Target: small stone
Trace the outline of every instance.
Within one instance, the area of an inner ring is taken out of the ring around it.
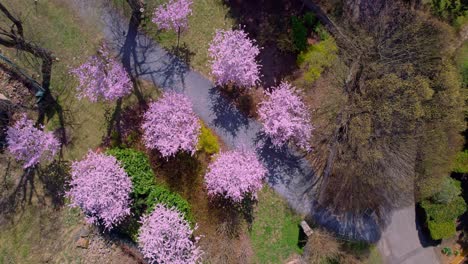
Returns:
[[[53,255],[51,253],[45,252],[44,254],[43,252],[42,258],[42,262],[45,263],[51,263],[52,261]]]
[[[88,237],[90,233],[89,229],[85,227],[84,227],[80,229],[79,234],[80,237]]]
[[[87,249],[89,245],[89,240],[85,238],[81,238],[76,242],[76,246],[79,248]]]

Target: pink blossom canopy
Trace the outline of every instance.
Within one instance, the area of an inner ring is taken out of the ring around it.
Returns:
[[[89,223],[102,223],[106,229],[110,230],[115,225],[121,222],[124,218],[130,214],[130,199],[129,194],[132,189],[132,182],[115,157],[97,153],[90,151],[83,160],[73,162],[71,172],[72,179],[70,183],[70,189],[67,194],[71,199],[71,206],[80,207],[84,212]]]
[[[159,203],[151,214],[143,217],[141,221],[142,225],[139,231],[139,235],[138,239],[139,245],[144,256],[148,259],[150,263],[156,263],[161,264],[165,263],[176,264],[182,264],[199,263],[202,255],[202,250],[195,244],[199,240],[199,236],[192,239],[193,232],[188,222],[184,220],[183,215],[174,208],[170,209]]]
[[[87,62],[86,62],[77,68],[72,70],[71,72],[79,81],[79,85],[77,88],[79,99],[86,98],[92,102],[103,101],[113,101],[131,93],[132,89],[131,81],[127,73],[120,62],[118,62],[115,58],[111,57],[106,47],[105,46],[99,50],[99,55],[90,57]]]
[[[9,152],[18,160],[24,162],[23,168],[30,168],[45,160],[52,160],[60,148],[60,143],[55,137],[52,132],[46,132],[38,128],[34,127],[34,122],[23,115],[13,126],[8,128],[6,138]]]
[[[260,51],[254,41],[249,39],[246,33],[242,30],[218,30],[209,48],[209,54],[212,60],[211,63],[211,69],[217,85],[221,85],[232,84],[243,87],[248,87],[253,86],[259,81],[260,73],[260,66],[255,59],[259,55]]]
[[[179,151],[186,151],[191,153],[195,153],[197,145],[201,127],[200,123],[193,111],[190,100],[182,94],[171,92],[167,92],[158,101],[151,103],[148,110],[144,115],[144,121],[142,127],[144,131],[143,137],[146,147],[159,150],[164,158],[175,155]]]
[[[254,152],[249,150],[232,150],[234,151],[221,152],[216,158],[208,167],[208,171],[205,176],[205,181],[206,187],[210,196],[220,195],[235,202],[240,202],[248,195],[252,195],[252,197],[256,197],[256,192],[261,189],[263,180],[267,172],[264,166],[258,159]]]
[[[153,19],[152,17],[152,22],[156,24],[160,29],[171,30],[177,31],[185,29],[188,27],[188,17],[192,12],[191,6],[193,1],[189,0],[170,0],[167,4],[161,5],[155,9]]]
[[[258,109],[259,119],[263,126],[263,130],[271,139],[274,146],[278,147],[283,146],[287,141],[291,140],[303,149],[310,150],[310,141],[313,128],[311,124],[309,113],[307,108],[293,86],[286,82],[283,82],[270,93],[266,93],[268,98],[260,104]]]

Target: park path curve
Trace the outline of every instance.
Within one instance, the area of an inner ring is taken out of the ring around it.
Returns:
[[[269,172],[268,181],[269,185],[287,201],[291,207],[301,214],[312,216],[317,223],[335,232],[344,239],[357,239],[377,242],[381,236],[381,228],[371,215],[354,215],[350,214],[336,215],[323,208],[319,207],[314,199],[314,173],[308,162],[300,154],[289,148],[275,150],[271,148],[271,144],[260,133],[261,126],[258,122],[245,116],[234,107],[231,103],[221,96],[213,83],[199,73],[190,69],[186,64],[162,48],[155,42],[141,32],[131,27],[131,23],[117,11],[98,3],[106,1],[86,0],[68,0],[82,20],[88,21],[88,26],[100,26],[104,39],[122,54],[131,54],[131,70],[134,77],[150,81],[164,90],[171,90],[183,93],[191,100],[195,112],[209,127],[215,131],[230,148],[241,146],[254,149],[265,164]],[[389,228],[398,234],[406,233],[398,221],[392,221]],[[401,220],[404,225],[415,222],[414,216],[405,214],[396,218]],[[392,242],[387,242],[394,256],[400,255],[394,247]],[[421,247],[414,241],[414,236],[410,234],[412,245]]]
[[[416,217],[414,205],[400,209],[394,211],[390,223],[383,232],[382,237],[378,243],[378,247],[386,264],[436,264],[441,263],[438,258],[435,252],[436,248],[429,246],[424,247],[421,243],[421,239],[426,240],[425,235],[420,229],[420,226],[415,222]]]

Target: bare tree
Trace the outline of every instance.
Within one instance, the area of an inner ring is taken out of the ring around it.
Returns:
[[[65,130],[63,129],[64,123],[64,119],[61,107],[51,93],[50,88],[52,71],[52,67],[54,59],[53,53],[49,50],[27,39],[24,34],[24,29],[23,22],[19,18],[12,14],[4,4],[0,2],[0,12],[6,19],[7,23],[0,25],[0,45],[29,53],[41,61],[41,72],[42,78],[41,83],[41,87],[36,87],[36,94],[40,95],[41,99],[38,103],[39,114],[38,123],[43,123],[47,113],[55,112],[59,115],[59,119],[62,126],[62,141],[65,142],[66,140]]]

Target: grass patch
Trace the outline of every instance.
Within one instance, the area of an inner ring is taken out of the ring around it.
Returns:
[[[256,263],[283,263],[292,253],[301,253],[301,249],[298,247],[299,231],[299,225],[301,218],[293,212],[281,198],[270,188],[265,186],[258,195],[258,203],[255,212],[255,217],[250,235],[255,256]]]
[[[64,109],[71,144],[64,147],[64,155],[66,160],[80,159],[90,148],[96,148],[101,142],[106,130],[105,109],[113,110],[114,105],[94,104],[85,100],[77,101],[75,94],[76,81],[69,73],[70,67],[75,67],[83,62],[89,56],[94,54],[101,38],[99,33],[95,27],[84,26],[84,21],[77,20],[72,8],[67,5],[69,1],[61,0],[38,1],[37,10],[31,0],[17,0],[5,2],[6,7],[14,14],[19,16],[23,22],[25,38],[51,50],[58,59],[53,66],[51,85],[51,91]],[[26,200],[24,207],[18,209],[14,216],[12,221],[1,226],[0,233],[0,263],[80,263],[81,249],[77,249],[72,238],[73,233],[81,224],[83,218],[78,209],[60,208],[54,210],[47,200],[46,204],[35,202],[28,204]],[[13,49],[7,49],[2,46],[2,53],[10,58],[32,76],[37,76],[40,72],[40,62],[26,53],[19,53]],[[57,117],[53,116],[46,121],[48,130],[58,127]],[[41,182],[35,177],[35,187],[38,192],[33,195],[43,196]],[[135,100],[133,96],[125,101]],[[15,172],[13,178],[20,174]],[[5,191],[1,195],[8,195]]]
[[[194,69],[206,75],[210,73],[209,66],[208,47],[217,29],[229,29],[234,25],[234,21],[229,14],[229,8],[224,4],[222,0],[194,0],[192,7],[193,12],[189,19],[189,24],[188,29],[182,32],[180,40],[181,55],[188,63]],[[165,0],[146,0],[145,22],[143,27],[148,36],[155,40],[163,47],[170,51],[177,45],[177,33],[170,31],[159,31],[156,25],[151,22],[154,10],[159,5],[168,2]],[[130,15],[128,6],[124,0],[112,0],[116,7],[124,10],[125,14]]]
[[[11,223],[4,225],[0,230],[0,263],[45,263],[46,259],[54,258],[53,254],[74,254],[69,250],[74,250],[74,244],[71,242],[72,238],[71,234],[81,226],[80,222],[73,215],[77,212],[70,212],[68,208],[58,211],[46,208],[34,201],[33,204],[25,206],[23,210],[13,219]],[[72,220],[68,219],[71,217],[75,218]],[[71,221],[74,224],[70,225]]]
[[[51,87],[52,92],[64,109],[69,125],[73,124],[73,132],[69,135],[73,141],[73,145],[65,149],[64,153],[66,158],[75,159],[86,153],[88,148],[96,147],[100,143],[105,128],[103,127],[104,121],[105,106],[100,104],[93,104],[85,100],[79,102],[75,96],[76,81],[69,73],[69,69],[78,65],[96,51],[100,36],[96,29],[81,26],[79,21],[75,19],[71,9],[66,6],[61,0],[45,1],[38,1],[37,8],[28,0],[17,0],[6,3],[7,8],[15,14],[23,14],[21,17],[24,22],[24,30],[26,39],[31,40],[46,48],[50,49],[58,59],[53,65]],[[25,69],[32,75],[40,75],[40,62],[25,53],[19,54],[13,49],[6,49],[4,53]],[[56,128],[58,123],[56,115],[49,120],[48,129]]]
[[[382,256],[381,256],[379,251],[377,247],[374,245],[372,246],[371,246],[369,255],[368,259],[366,263],[369,264],[383,264]]]

